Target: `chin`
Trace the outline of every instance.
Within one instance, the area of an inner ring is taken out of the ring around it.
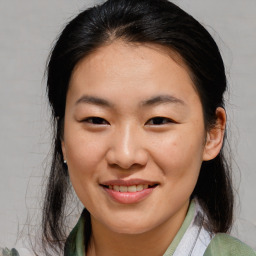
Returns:
[[[143,220],[137,220],[139,219],[134,220],[133,218],[129,218],[125,220],[115,221],[113,224],[113,221],[107,224],[108,228],[113,232],[121,234],[132,235],[136,235],[145,233],[154,228],[152,224],[154,223],[150,222],[143,222]]]
[[[111,229],[113,232],[125,235],[137,235],[145,233],[151,229],[147,226],[147,227],[138,226],[130,225],[129,226],[115,227],[111,227]]]

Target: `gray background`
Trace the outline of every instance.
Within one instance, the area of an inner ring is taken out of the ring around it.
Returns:
[[[0,186],[0,245],[14,246],[17,236],[28,224],[33,229],[34,225],[40,225],[38,217],[41,201],[41,195],[43,188],[44,169],[49,161],[50,138],[49,113],[45,97],[45,82],[43,78],[44,68],[49,51],[55,38],[65,23],[81,9],[99,1],[65,0],[45,0],[41,1],[29,0],[0,0],[0,72],[1,76],[0,93],[0,163],[1,167]],[[256,161],[256,135],[255,131],[256,119],[256,0],[176,0],[175,2],[204,24],[216,40],[221,49],[226,66],[230,89],[230,93],[226,96],[228,112],[230,132],[229,137],[233,152],[235,185],[237,193],[236,222],[232,233],[256,249],[256,173],[255,169]],[[27,219],[28,212],[31,216]]]

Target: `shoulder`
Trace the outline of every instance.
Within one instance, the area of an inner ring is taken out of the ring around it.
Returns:
[[[0,248],[0,256],[19,256],[19,254],[17,250],[16,249],[12,249],[10,250],[7,248]]]
[[[14,248],[10,249],[6,248],[1,248],[0,246],[0,256],[34,256],[36,255],[27,249],[25,248],[19,248],[18,250]]]
[[[216,256],[214,255],[223,256],[251,256],[256,256],[256,252],[252,251],[254,250],[239,240],[227,234],[221,233],[217,233],[207,248],[204,254],[204,256]]]

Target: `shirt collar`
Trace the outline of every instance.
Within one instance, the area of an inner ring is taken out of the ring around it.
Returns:
[[[79,219],[76,225],[71,232],[67,239],[65,246],[65,251],[64,255],[67,256],[85,256],[84,238],[85,216],[85,211],[87,210],[84,210]],[[195,211],[195,202],[196,201],[192,200],[189,207],[187,214],[183,223],[181,227],[176,235],[174,239],[166,251],[163,256],[168,256],[173,255],[174,251],[175,251],[182,238],[188,228],[194,217]]]

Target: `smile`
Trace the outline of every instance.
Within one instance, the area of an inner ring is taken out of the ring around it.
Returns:
[[[138,203],[143,200],[149,197],[155,189],[159,184],[158,184],[151,182],[141,181],[135,180],[131,181],[115,180],[116,181],[112,181],[101,184],[101,186],[104,190],[107,197],[116,202],[123,204],[133,204]]]
[[[126,186],[122,186],[114,185],[104,186],[111,190],[113,190],[119,192],[124,192],[122,193],[126,192],[133,193],[137,192],[150,188],[154,187],[157,185],[150,186],[152,185],[144,184],[140,184],[138,185]]]

